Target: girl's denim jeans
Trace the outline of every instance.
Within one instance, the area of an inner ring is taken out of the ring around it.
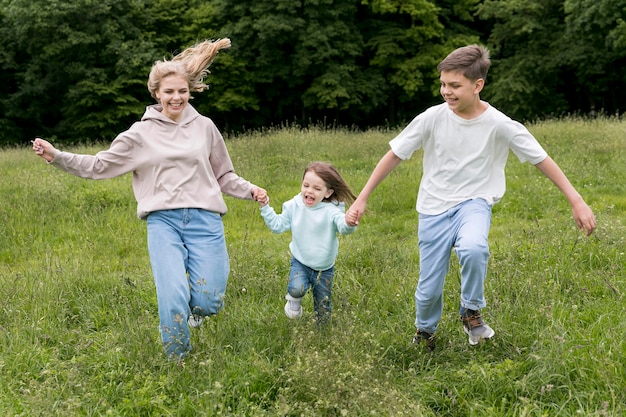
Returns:
[[[324,271],[317,271],[303,264],[296,259],[292,257],[290,263],[290,275],[287,290],[290,295],[295,298],[300,298],[304,296],[310,287],[312,289],[314,304],[314,309],[317,319],[322,322],[329,319],[331,312],[331,295],[334,272],[334,266]]]

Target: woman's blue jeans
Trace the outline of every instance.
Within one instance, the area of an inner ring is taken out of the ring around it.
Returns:
[[[301,298],[305,295],[309,288],[312,288],[314,303],[314,310],[319,321],[323,322],[329,319],[331,312],[331,295],[334,272],[334,266],[324,271],[317,271],[303,264],[296,259],[292,257],[290,263],[290,273],[287,291],[293,298]]]
[[[160,322],[160,332],[166,353],[171,359],[183,359],[191,349],[190,332],[187,321],[190,314],[208,316],[216,314],[223,308],[225,291],[230,270],[222,220],[220,214],[198,209],[175,209],[152,212],[147,218],[148,238],[148,248],[156,289]]]
[[[415,325],[419,330],[431,333],[435,332],[443,312],[443,291],[445,279],[448,272],[452,248],[454,249],[459,260],[461,268],[461,291],[460,304],[462,308],[477,310],[486,306],[484,295],[484,284],[489,256],[488,236],[491,223],[491,207],[484,199],[474,199],[463,202],[439,215],[419,215],[418,236],[420,259],[420,276],[415,293],[416,311]]]

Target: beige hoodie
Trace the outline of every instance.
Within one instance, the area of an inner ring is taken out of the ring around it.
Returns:
[[[126,131],[119,134],[111,144],[110,148],[95,155],[82,155],[59,151],[50,164],[79,177],[94,179],[106,179],[133,172],[133,191],[138,204],[137,214],[140,219],[145,219],[150,212],[167,209],[198,208],[224,214],[228,210],[221,193],[242,199],[252,199],[251,191],[255,186],[235,173],[222,136],[212,121],[198,113],[191,105],[187,104],[178,123],[161,114],[161,105],[148,106],[140,122],[136,122]]]

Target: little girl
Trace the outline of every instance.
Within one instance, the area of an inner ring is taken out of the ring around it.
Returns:
[[[291,230],[292,240],[289,247],[292,255],[286,298],[285,313],[291,319],[296,319],[302,316],[302,296],[312,287],[315,314],[318,321],[327,321],[331,313],[331,290],[334,273],[334,266],[338,251],[338,242],[337,233],[348,235],[356,230],[357,213],[345,214],[345,204],[353,202],[356,197],[332,164],[321,162],[313,162],[307,166],[304,172],[300,193],[290,200],[284,203],[280,216],[269,204],[269,197],[259,199],[261,214],[266,224],[273,233],[281,233]]]

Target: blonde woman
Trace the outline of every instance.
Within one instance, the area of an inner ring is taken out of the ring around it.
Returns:
[[[33,140],[33,150],[52,165],[73,175],[91,179],[106,179],[132,172],[134,193],[137,201],[137,216],[147,222],[148,248],[157,294],[161,336],[168,359],[183,360],[191,350],[189,327],[198,327],[206,316],[217,314],[223,307],[229,269],[229,260],[226,248],[222,217],[228,211],[221,193],[242,199],[257,200],[266,196],[265,191],[238,176],[235,172],[222,136],[211,119],[201,115],[190,105],[191,92],[201,92],[209,88],[203,81],[209,66],[220,49],[231,47],[229,38],[216,41],[205,41],[187,49],[170,60],[161,60],[154,63],[147,82],[148,89],[157,104],[148,105],[142,119],[116,137],[109,148],[94,155],[81,155],[57,150],[48,142],[40,138]]]

